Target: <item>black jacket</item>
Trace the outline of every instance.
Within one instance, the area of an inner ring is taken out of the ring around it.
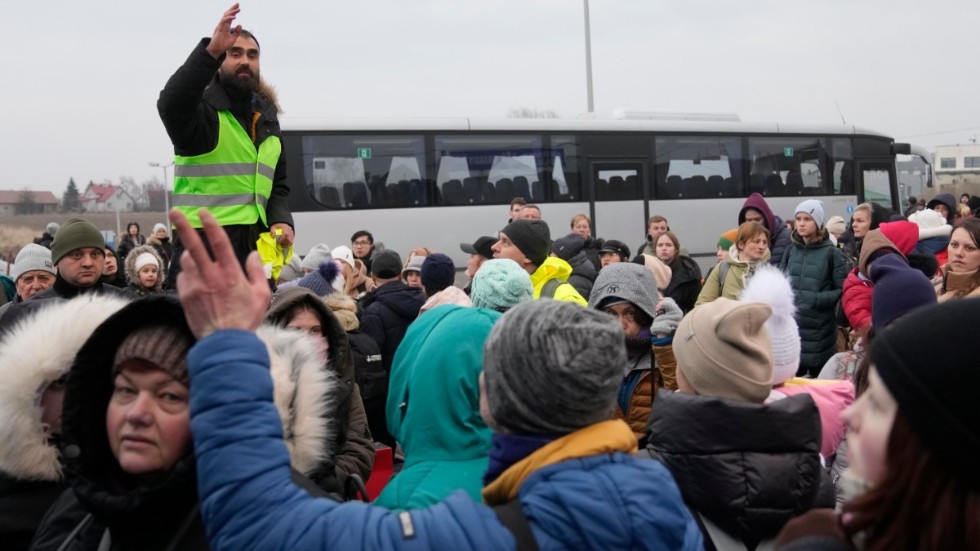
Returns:
[[[31,480],[17,479],[0,472],[0,539],[3,543],[3,549],[11,551],[27,550],[37,527],[48,509],[66,487],[62,481]]]
[[[685,314],[693,308],[702,287],[700,268],[696,262],[687,256],[678,254],[671,266],[671,279],[663,293],[665,297],[672,298]]]
[[[252,105],[236,106],[217,78],[217,72],[225,56],[215,59],[205,50],[210,38],[204,38],[195,48],[185,62],[171,77],[160,94],[157,104],[158,111],[174,147],[175,153],[182,156],[196,156],[212,151],[217,145],[219,129],[218,110],[230,110],[247,131],[251,128],[253,110],[260,115],[253,138],[257,148],[269,136],[281,136],[276,99],[270,88],[262,87],[255,93]],[[286,163],[284,154],[279,157],[275,170],[272,190],[266,210],[269,225],[277,223],[294,224],[287,202],[289,190],[286,180]]]
[[[568,277],[567,282],[573,286],[580,295],[586,298],[590,296],[594,282],[597,276],[597,270],[588,257],[584,249],[567,261],[572,268],[572,274]]]
[[[818,409],[809,395],[797,395],[766,405],[679,393],[661,390],[657,395],[648,426],[648,452],[666,465],[674,477],[686,503],[729,535],[747,543],[775,537],[787,521],[815,506],[822,478],[822,468],[819,455],[821,440],[821,423]]]
[[[389,373],[395,353],[407,330],[408,325],[417,318],[420,309],[425,302],[424,292],[420,289],[408,287],[404,282],[397,280],[380,286],[362,300],[363,310],[361,322],[361,331],[374,339],[381,349],[385,371]]]

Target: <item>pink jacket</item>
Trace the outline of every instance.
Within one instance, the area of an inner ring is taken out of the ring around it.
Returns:
[[[854,402],[854,386],[850,381],[791,378],[782,385],[774,388],[769,397],[767,403],[790,396],[806,393],[810,395],[816,404],[820,414],[822,427],[822,435],[821,454],[825,457],[833,456],[846,435],[846,427],[842,416],[843,410]]]

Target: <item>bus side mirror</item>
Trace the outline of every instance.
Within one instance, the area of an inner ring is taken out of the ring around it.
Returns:
[[[908,143],[892,143],[892,153],[895,155],[911,155],[911,145]]]

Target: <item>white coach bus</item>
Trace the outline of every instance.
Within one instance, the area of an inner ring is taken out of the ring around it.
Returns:
[[[458,244],[498,232],[507,223],[509,201],[518,196],[540,207],[555,239],[569,232],[572,215],[585,212],[593,221],[593,236],[624,241],[632,248],[643,242],[649,216],[664,215],[688,252],[705,267],[713,264],[717,236],[737,225],[737,213],[750,193],[761,192],[775,213],[787,220],[803,197],[823,200],[827,217],[837,214],[848,220],[851,209],[863,201],[874,201],[896,211],[899,205],[895,155],[913,153],[930,163],[929,154],[884,135],[849,125],[814,126],[749,123],[737,121],[544,119],[410,119],[400,120],[284,119],[283,142],[292,191],[289,199],[296,225],[297,250],[304,255],[314,244],[349,245],[352,233],[365,228],[387,247],[403,254],[412,248],[423,246],[450,255],[460,268],[467,259]]]

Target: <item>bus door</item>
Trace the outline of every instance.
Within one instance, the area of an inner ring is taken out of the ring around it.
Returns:
[[[859,176],[863,184],[863,201],[877,203],[889,209],[894,209],[894,205],[898,205],[897,193],[893,197],[893,192],[897,192],[896,177],[895,165],[893,161],[869,161],[859,160],[858,164]]]
[[[643,159],[589,159],[589,187],[592,191],[590,206],[593,223],[593,236],[623,241],[632,248],[634,242],[641,242],[646,228],[646,219],[644,190],[648,189],[646,163]]]

